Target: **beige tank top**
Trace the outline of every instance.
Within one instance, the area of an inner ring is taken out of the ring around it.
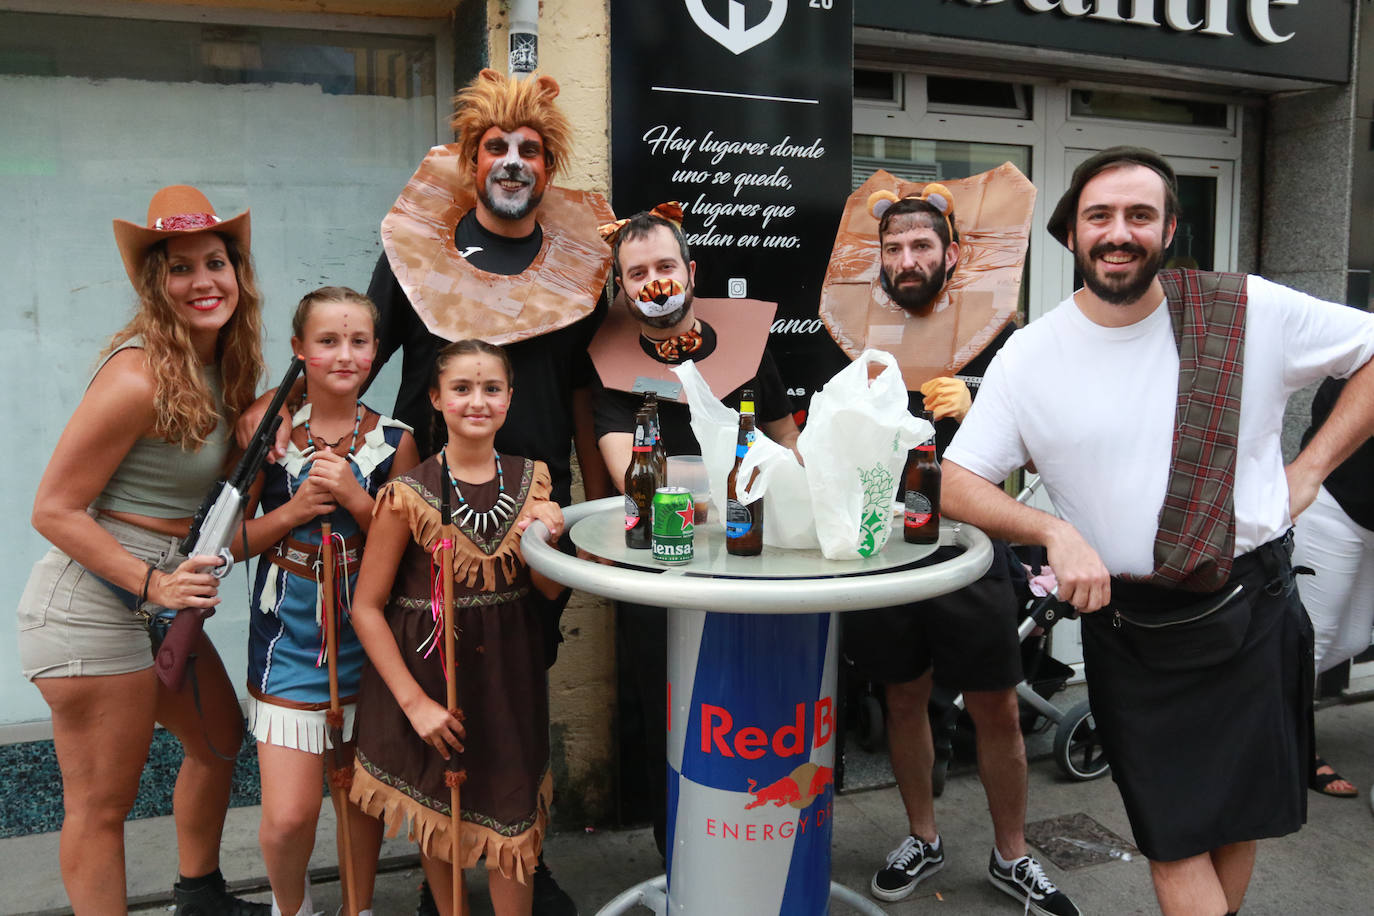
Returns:
[[[92,508],[133,513],[156,518],[184,518],[194,514],[212,485],[224,475],[224,465],[231,446],[228,426],[222,418],[199,451],[187,451],[161,438],[145,437],[138,439],[110,478],[103,491],[92,504]],[[202,367],[202,375],[211,392],[222,417],[223,411],[222,385],[219,366]],[[111,357],[124,349],[143,349],[142,339],[135,336],[106,357],[93,373],[92,382]]]

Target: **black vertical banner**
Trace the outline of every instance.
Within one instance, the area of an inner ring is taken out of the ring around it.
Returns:
[[[686,231],[697,266],[697,294],[704,297],[754,298],[779,303],[770,343],[798,408],[845,360],[817,318],[820,287],[850,184],[852,117],[852,0],[611,0],[612,200],[619,218],[673,199],[684,204]]]

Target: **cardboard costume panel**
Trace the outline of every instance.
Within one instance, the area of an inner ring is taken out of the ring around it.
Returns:
[[[382,223],[381,232],[385,252],[401,288],[430,332],[449,341],[478,337],[498,346],[539,336],[575,322],[592,311],[604,287],[610,268],[611,251],[597,232],[597,226],[615,217],[603,195],[548,186],[537,211],[543,237],[541,252],[524,272],[509,277],[476,269],[458,254],[453,242],[456,224],[477,202],[472,186],[462,180],[457,144],[432,147]]]
[[[695,318],[714,328],[717,340],[716,347],[706,358],[694,362],[716,398],[721,399],[753,378],[757,373],[777,307],[775,303],[749,299],[697,299],[692,302]],[[661,362],[645,353],[639,342],[640,324],[629,312],[622,294],[617,297],[588,349],[602,384],[609,388],[625,391],[653,391],[666,399],[686,402],[686,396],[673,365]]]
[[[968,178],[941,181],[952,193],[954,223],[961,242],[957,266],[929,316],[912,316],[891,300],[880,283],[881,263],[877,219],[870,214],[866,201],[873,192],[889,189],[900,198],[918,194],[925,184],[905,182],[880,169],[848,198],[822,288],[819,314],[831,335],[852,360],[868,348],[882,349],[895,355],[908,390],[916,390],[928,379],[958,373],[1015,317],[1036,192],[1029,180],[1010,162],[998,167]]]

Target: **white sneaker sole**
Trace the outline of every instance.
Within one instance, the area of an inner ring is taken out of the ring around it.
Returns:
[[[890,891],[880,888],[876,882],[876,874],[870,883],[870,894],[877,899],[887,902],[894,902],[902,900],[911,895],[919,884],[942,869],[944,864],[943,859],[937,863],[928,867],[909,884],[902,888]]]
[[[1017,886],[1010,886],[994,876],[991,872],[987,872],[988,882],[1014,899],[1029,911],[1035,913],[1039,916],[1056,916],[1056,914],[1039,906],[1034,899],[1028,899],[1028,894]]]

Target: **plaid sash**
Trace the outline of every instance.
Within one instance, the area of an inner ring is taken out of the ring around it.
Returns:
[[[1216,591],[1228,580],[1232,566],[1235,540],[1234,489],[1241,401],[1244,331],[1247,294],[1245,275],[1184,270],[1161,270],[1158,275],[1165,292],[1179,357],[1178,400],[1169,479],[1154,545],[1155,570],[1148,581],[1158,585],[1199,592]]]

